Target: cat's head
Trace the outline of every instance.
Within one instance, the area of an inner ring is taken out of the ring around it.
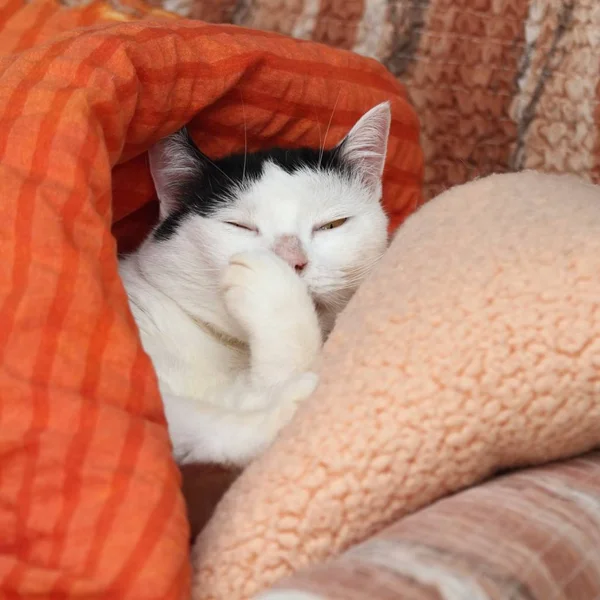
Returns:
[[[211,160],[199,150],[185,129],[159,142],[150,152],[150,166],[160,205],[160,222],[141,250],[140,257],[145,275],[195,317],[208,321],[233,333],[219,295],[219,280],[232,254],[255,249],[270,249],[288,262],[305,281],[318,307],[335,313],[341,309],[387,247],[387,218],[381,206],[382,180],[390,123],[390,106],[385,102],[367,112],[336,147],[330,150],[308,149],[274,149]]]

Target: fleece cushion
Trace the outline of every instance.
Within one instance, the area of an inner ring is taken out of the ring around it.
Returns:
[[[570,176],[546,176],[530,173],[493,176],[447,191],[407,219],[372,276],[362,286],[341,316],[325,348],[320,386],[266,454],[249,467],[227,493],[194,547],[194,565],[198,571],[193,590],[195,600],[244,600],[300,567],[322,560],[379,530],[382,526],[449,493],[476,483],[501,468],[540,463],[581,453],[600,443],[600,189]]]
[[[600,451],[538,467],[511,472],[443,499],[396,522],[362,543],[354,546],[336,558],[300,571],[259,596],[260,600],[583,600],[600,598]]]
[[[191,129],[201,147],[212,155],[270,144],[319,144],[328,129],[327,146],[336,142],[365,110],[385,99],[391,100],[393,115],[391,148],[386,176],[387,204],[398,219],[419,201],[421,170],[417,122],[400,86],[378,63],[344,52],[264,33],[176,20],[103,25],[54,38],[45,30],[46,42],[27,49],[54,3],[36,1],[27,7],[27,19],[20,20],[13,1],[1,9],[10,12],[11,31],[0,64],[0,397],[0,597],[13,599],[39,597],[165,600],[185,597],[189,590],[188,531],[178,472],[173,462],[155,375],[140,343],[117,272],[117,246],[110,227],[120,236],[121,247],[131,246],[151,215],[152,188],[144,152],[156,141],[194,118]],[[55,17],[62,28],[68,21]]]

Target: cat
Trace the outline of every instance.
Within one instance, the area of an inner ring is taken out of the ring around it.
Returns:
[[[263,452],[292,418],[300,402],[311,395],[319,383],[316,369],[323,341],[329,333],[337,315],[387,248],[387,217],[381,205],[382,181],[391,118],[389,103],[381,103],[365,113],[338,145],[331,149],[275,149],[236,155],[213,161],[200,151],[185,128],[157,143],[149,152],[150,168],[160,205],[158,225],[136,251],[120,260],[119,269],[143,345],[157,373],[174,455],[177,463],[217,463],[241,468]]]

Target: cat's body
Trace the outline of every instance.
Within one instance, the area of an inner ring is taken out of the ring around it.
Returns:
[[[298,403],[313,393],[318,381],[314,371],[322,343],[338,313],[387,246],[387,220],[380,205],[381,180],[390,121],[389,108],[385,103],[367,113],[339,146],[330,151],[298,150],[274,150],[213,162],[200,153],[184,130],[160,143],[150,152],[151,168],[161,206],[161,222],[137,251],[121,261],[120,269],[143,345],[157,371],[175,456],[179,462],[215,462],[242,466],[264,450],[295,413]]]

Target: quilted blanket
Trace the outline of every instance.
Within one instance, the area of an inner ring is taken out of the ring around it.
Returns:
[[[102,2],[71,10],[47,0],[22,5],[13,1],[0,6],[0,179],[0,594],[1,598],[92,598],[166,600],[187,597],[189,586],[189,536],[178,472],[173,462],[155,375],[148,357],[143,351],[117,271],[117,250],[133,246],[154,218],[153,191],[144,153],[156,141],[191,120],[191,131],[204,151],[216,156],[230,151],[269,145],[335,144],[364,111],[382,100],[391,100],[393,116],[389,161],[385,175],[386,203],[397,223],[419,203],[422,168],[416,117],[406,101],[404,90],[379,63],[342,51],[273,34],[172,19],[147,11],[123,15]],[[106,23],[81,31],[73,25],[88,25],[98,19]]]

